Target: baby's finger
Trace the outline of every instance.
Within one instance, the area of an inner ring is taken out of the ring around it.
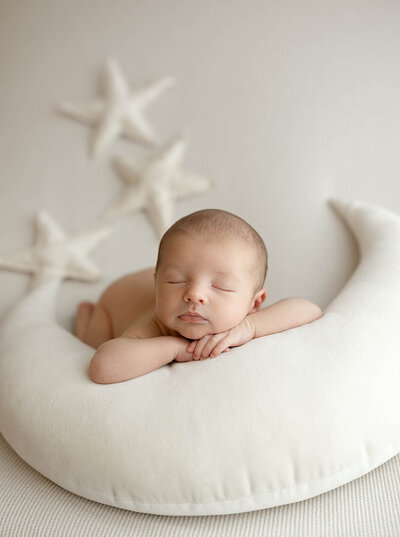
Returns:
[[[211,360],[212,359],[213,359],[217,357],[219,355],[215,354],[215,356],[212,352],[210,355]],[[228,348],[224,350],[221,352],[224,353],[229,352],[230,348]]]
[[[208,340],[211,336],[207,335],[197,341],[197,343],[193,352],[193,359],[196,360],[201,359],[202,352],[205,344],[206,344]]]
[[[186,349],[188,353],[189,352],[192,352],[195,347],[196,343],[197,345],[198,340],[193,340],[195,341],[192,341],[188,344]]]
[[[222,352],[226,352],[224,351],[229,350],[229,344],[230,344],[227,337],[226,337],[217,344],[212,351],[210,355],[212,358],[217,356]]]
[[[210,357],[211,351],[215,348],[218,343],[226,337],[227,332],[221,332],[223,333],[219,333],[215,334],[212,338],[211,337],[204,347],[202,353],[202,357],[207,358],[205,357]]]

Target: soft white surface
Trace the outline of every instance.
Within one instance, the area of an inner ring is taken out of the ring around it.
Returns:
[[[394,537],[400,534],[400,454],[394,457],[384,464],[360,478],[326,493],[307,500],[273,508],[232,515],[200,517],[175,517],[138,513],[100,504],[83,498],[64,490],[35,471],[18,456],[0,434],[0,501],[3,517],[0,521],[1,537],[100,537],[153,537],[157,536],[192,537]]]
[[[282,333],[256,339],[215,361],[172,363],[137,379],[106,386],[90,382],[86,372],[93,351],[55,323],[52,314],[59,279],[48,280],[25,297],[6,318],[0,333],[0,430],[7,441],[23,459],[48,478],[72,492],[99,502],[145,513],[176,515],[206,515],[244,512],[295,502],[318,495],[348,482],[382,464],[400,451],[400,372],[398,328],[400,321],[400,217],[387,210],[361,202],[335,202],[333,206],[341,212],[358,240],[362,259],[350,281],[317,321]]]

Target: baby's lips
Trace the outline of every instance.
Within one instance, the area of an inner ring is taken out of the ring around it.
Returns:
[[[184,312],[179,316],[189,316],[200,317],[204,318],[201,314],[195,311],[190,311],[188,310]]]
[[[195,322],[208,320],[199,314],[187,313],[185,313],[178,316],[178,318],[182,321],[186,322],[190,321]]]

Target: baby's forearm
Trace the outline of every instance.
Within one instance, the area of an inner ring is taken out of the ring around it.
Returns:
[[[249,314],[247,317],[251,322],[254,327],[255,338],[287,330],[314,321],[322,316],[322,312],[321,308],[312,302],[306,299],[296,297],[284,299],[256,312]]]
[[[91,360],[89,368],[89,376],[91,380],[97,383],[106,384],[119,382],[132,379],[143,375],[173,361],[177,354],[182,343],[178,337],[168,336],[162,336],[146,339],[136,339],[125,337],[120,337],[109,340],[99,346]]]

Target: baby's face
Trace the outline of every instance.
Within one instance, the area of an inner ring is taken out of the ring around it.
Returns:
[[[252,310],[254,295],[254,283],[249,272],[249,260],[252,253],[250,249],[242,240],[219,240],[191,237],[179,234],[171,237],[166,244],[163,252],[161,264],[158,269],[155,280],[156,284],[156,313],[158,318],[166,327],[188,339],[198,339],[207,334],[213,334],[227,330],[237,325]],[[190,313],[199,315],[190,317]]]

